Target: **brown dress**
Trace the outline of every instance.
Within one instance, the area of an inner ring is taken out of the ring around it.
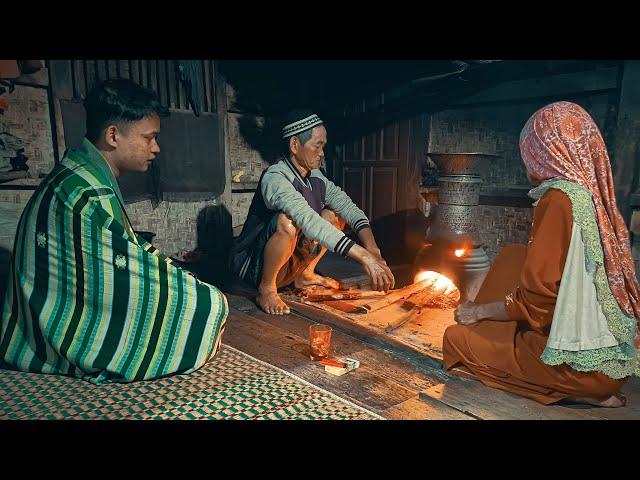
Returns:
[[[544,194],[535,208],[530,240],[528,246],[514,244],[501,249],[476,298],[476,303],[484,304],[503,300],[511,321],[496,321],[484,320],[472,325],[453,325],[445,330],[443,347],[444,365],[446,370],[463,365],[473,372],[485,385],[527,397],[544,404],[550,404],[569,397],[606,398],[618,392],[627,379],[614,380],[599,372],[579,372],[566,365],[550,366],[539,360],[548,338],[561,278],[571,238],[573,220],[571,202],[567,194],[551,188]]]

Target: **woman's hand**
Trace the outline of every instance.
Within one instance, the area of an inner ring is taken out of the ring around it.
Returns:
[[[454,319],[458,324],[465,325],[470,325],[476,323],[480,320],[480,305],[476,304],[472,302],[466,302],[466,303],[459,305],[456,309],[454,313]]]
[[[503,321],[511,321],[506,309],[503,301],[498,301],[487,304],[479,304],[472,302],[467,302],[458,306],[454,313],[454,318],[457,323],[464,325],[470,325],[482,320]]]

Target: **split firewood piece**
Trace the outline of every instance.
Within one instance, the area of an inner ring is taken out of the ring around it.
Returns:
[[[385,292],[373,291],[361,291],[355,290],[353,291],[349,291],[338,293],[312,294],[314,293],[307,294],[304,298],[307,301],[314,302],[336,300],[355,300],[371,298],[377,298],[385,296]]]
[[[362,306],[370,312],[378,310],[394,303],[400,300],[405,299],[416,293],[417,293],[424,289],[433,287],[434,280],[424,280],[391,292],[381,299]]]
[[[389,333],[398,328],[417,316],[420,311],[420,307],[412,302],[406,301],[402,304],[402,308],[408,310],[397,318],[390,321],[385,329],[385,333]]]
[[[365,314],[369,312],[364,308],[353,304],[343,300],[333,300],[327,302],[323,304],[336,309],[345,313],[352,314]]]

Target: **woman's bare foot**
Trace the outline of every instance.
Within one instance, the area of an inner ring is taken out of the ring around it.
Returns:
[[[300,289],[308,287],[314,285],[318,285],[323,286],[328,288],[339,289],[341,286],[341,282],[329,277],[326,277],[313,273],[310,274],[302,272],[294,281],[295,287]]]
[[[280,298],[275,289],[265,289],[259,288],[259,293],[256,298],[256,302],[263,311],[269,314],[281,315],[290,313],[290,310],[286,303]]]
[[[585,397],[572,397],[568,398],[568,400],[579,403],[583,403],[600,407],[609,408],[617,408],[622,407],[626,405],[626,397],[619,393],[620,394],[613,395],[605,399],[600,399]]]

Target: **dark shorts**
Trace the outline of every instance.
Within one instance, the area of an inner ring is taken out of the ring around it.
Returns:
[[[249,247],[242,251],[234,254],[230,260],[230,267],[233,275],[254,288],[258,288],[262,278],[264,259],[264,249],[271,236],[277,231],[278,213],[271,218],[270,222],[263,227]],[[317,242],[307,238],[298,230],[294,252],[280,270],[276,278],[276,288],[281,288],[290,284],[311,262],[318,254],[319,250]]]

